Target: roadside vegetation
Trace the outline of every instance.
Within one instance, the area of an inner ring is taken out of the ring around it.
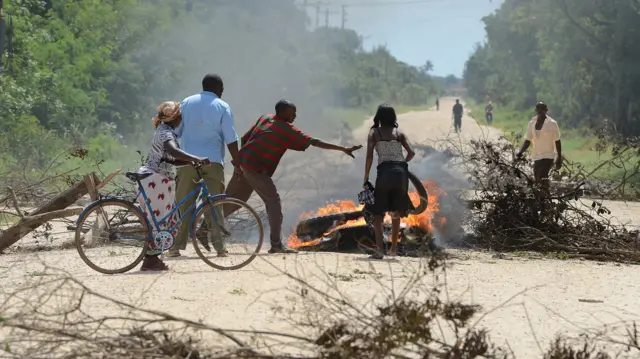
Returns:
[[[18,168],[41,171],[54,163],[56,170],[66,171],[100,161],[104,167],[130,167],[139,165],[137,150],[146,151],[152,129],[150,121],[158,104],[168,99],[178,100],[199,91],[202,75],[216,71],[226,80],[225,98],[233,107],[238,133],[243,132],[259,115],[270,111],[277,100],[286,96],[299,105],[299,126],[320,136],[327,135],[343,121],[354,128],[382,102],[389,102],[401,108],[423,106],[433,100],[444,80],[431,77],[432,65],[426,58],[424,66],[415,67],[399,61],[384,47],[363,51],[361,37],[354,30],[334,28],[310,28],[306,11],[287,0],[237,2],[126,0],[111,2],[90,0],[70,1],[14,0],[5,3],[6,34],[0,64],[0,172],[12,172]],[[68,156],[69,150],[82,149],[84,161]],[[255,19],[256,13],[269,26],[257,26]],[[225,36],[205,36],[213,33],[225,33]]]
[[[612,159],[611,151],[603,150],[599,147],[600,140],[595,130],[586,128],[561,128],[563,156],[571,162],[578,162],[582,164],[587,171],[593,170],[603,162]],[[520,110],[516,110],[511,107],[502,107],[494,104],[492,128],[494,127],[502,131],[507,139],[517,142],[518,146],[522,143],[522,138],[526,133],[528,121],[535,115],[533,111]],[[487,103],[479,103],[471,99],[466,102],[472,116],[481,124],[487,125],[484,108]],[[620,175],[619,170],[613,167],[609,167],[599,174],[606,178],[614,178]],[[630,158],[627,164],[632,165],[637,158]],[[558,119],[560,126],[564,126],[562,120]]]
[[[522,134],[536,102],[543,101],[547,103],[554,118],[558,119],[562,130],[564,155],[572,161],[580,161],[587,169],[612,156],[617,148],[599,149],[594,147],[598,137],[613,134],[628,138],[640,135],[640,52],[635,45],[640,39],[640,8],[635,1],[615,0],[605,2],[594,0],[538,0],[528,1],[506,0],[496,12],[485,17],[486,42],[478,44],[466,64],[463,78],[469,95],[478,105],[470,104],[480,122],[484,122],[484,105],[490,98],[494,105],[494,125],[509,135],[513,133]],[[640,156],[625,159],[631,168],[640,162]],[[553,29],[539,26],[541,20],[554,24]],[[619,175],[619,170],[611,169],[605,174],[610,177]]]

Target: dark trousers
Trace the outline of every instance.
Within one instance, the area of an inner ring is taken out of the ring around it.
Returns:
[[[197,172],[193,166],[184,166],[177,169],[176,199],[178,203],[187,197],[196,187],[195,181],[199,180]],[[201,169],[202,175],[210,195],[214,195],[224,193],[224,169],[222,165],[218,163],[214,163],[210,166],[206,166]],[[187,214],[188,210],[196,200],[195,194],[180,207],[180,215],[187,215],[182,222],[174,244],[175,248],[181,250],[185,250],[188,242],[190,231],[190,216],[195,214],[195,206],[193,211]],[[221,252],[225,250],[225,245],[220,239],[219,234],[213,232],[209,232],[209,236],[216,251]],[[205,219],[207,223],[207,228],[214,228],[212,213],[208,210],[205,214]],[[217,210],[216,217],[221,218],[224,214],[220,212],[219,207],[214,210]]]
[[[534,177],[535,181],[539,182],[544,179],[548,179],[549,175],[554,163],[554,159],[542,159],[534,161],[533,168]]]
[[[487,120],[488,124],[491,124],[492,122],[492,114],[491,112],[487,112],[486,115],[486,122]]]
[[[461,130],[461,123],[462,117],[460,116],[455,116],[454,119],[454,128],[456,132]]]
[[[225,192],[227,196],[247,202],[254,190],[264,202],[270,229],[270,237],[271,247],[282,247],[282,227],[283,217],[281,200],[276,187],[270,175],[243,169],[243,175],[239,176],[234,175],[232,179],[229,183]],[[233,205],[224,205],[223,210],[226,217],[239,208]]]

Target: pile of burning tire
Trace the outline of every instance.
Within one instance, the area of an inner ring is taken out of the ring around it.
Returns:
[[[303,251],[341,252],[354,253],[370,252],[375,246],[375,237],[372,224],[367,222],[364,210],[356,210],[307,218],[298,223],[294,234],[289,237],[289,245]],[[399,255],[412,256],[423,256],[436,250],[433,234],[429,228],[409,225],[403,222],[400,231]],[[419,204],[414,203],[415,208],[409,217],[421,215],[429,206],[429,195],[424,185],[413,173],[409,172],[409,179],[417,194],[414,198],[419,199]],[[391,235],[391,224],[386,221],[383,226],[385,242],[388,246]]]

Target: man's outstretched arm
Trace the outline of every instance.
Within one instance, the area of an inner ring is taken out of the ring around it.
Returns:
[[[349,147],[345,147],[326,142],[320,139],[314,138],[304,133],[295,126],[290,126],[290,136],[291,140],[290,142],[289,149],[297,151],[304,151],[310,146],[312,146],[323,149],[341,151],[350,156],[354,158],[352,152],[361,148],[361,145]]]
[[[349,147],[345,147],[329,143],[324,141],[320,139],[315,139],[315,138],[311,140],[311,146],[317,147],[322,149],[331,150],[335,150],[343,152],[348,155],[354,158],[352,153],[359,149],[363,147],[360,145]]]

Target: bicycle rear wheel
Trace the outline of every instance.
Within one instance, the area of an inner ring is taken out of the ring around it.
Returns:
[[[143,259],[149,247],[149,240],[151,233],[148,223],[143,214],[133,203],[117,199],[104,199],[92,203],[85,210],[78,219],[75,236],[75,245],[82,260],[91,268],[101,273],[108,274],[124,273],[138,265]],[[112,265],[107,264],[114,261]]]
[[[261,219],[254,209],[246,203],[234,198],[228,197],[214,200],[212,209],[210,203],[205,203],[195,215],[191,230],[191,237],[194,248],[199,257],[211,267],[221,270],[233,270],[241,268],[251,263],[259,252],[263,243],[264,231]],[[209,217],[213,210],[215,223],[211,224],[205,221],[205,215]],[[220,218],[225,209],[229,214],[224,219]],[[211,252],[203,243],[210,243]],[[224,256],[219,256],[220,252],[226,252]],[[222,233],[221,226],[227,234]],[[233,208],[237,209],[230,213]],[[201,251],[204,247],[206,252]]]

